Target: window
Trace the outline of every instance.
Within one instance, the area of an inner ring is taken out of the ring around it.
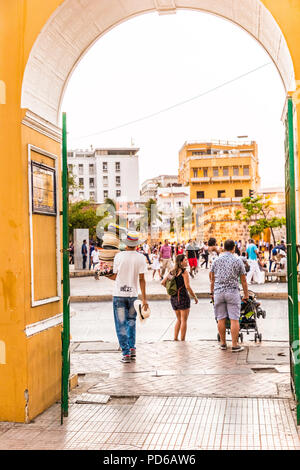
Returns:
[[[103,184],[104,186],[108,186],[108,177],[109,176],[105,175],[103,177]]]
[[[116,197],[120,197],[121,195],[121,190],[116,190]]]
[[[107,172],[108,170],[108,163],[107,162],[103,162],[102,165],[103,172]]]
[[[91,201],[95,201],[95,192],[90,192],[90,199]]]
[[[120,186],[121,184],[121,177],[120,176],[116,176],[116,186]]]
[[[228,176],[229,174],[229,167],[223,167],[223,176]]]
[[[198,177],[198,169],[193,169],[193,177],[196,178]]]
[[[104,199],[108,198],[108,190],[104,190],[103,193],[103,195]]]
[[[239,176],[239,167],[233,167],[233,175],[235,176]]]
[[[115,164],[115,168],[116,172],[120,172],[120,162],[116,162]]]
[[[78,169],[79,167],[79,175],[83,175],[83,164],[79,164]]]
[[[83,187],[84,185],[84,178],[79,178],[79,186]]]
[[[243,169],[243,175],[245,176],[249,176],[250,172],[249,171],[249,166],[244,166]]]
[[[84,199],[84,192],[79,192],[79,197],[81,200]]]
[[[89,174],[94,174],[94,170],[95,170],[94,164],[89,164]]]
[[[203,168],[203,176],[206,177],[208,176],[208,169],[207,168]]]
[[[73,157],[73,152],[67,152],[67,157],[69,158]]]
[[[219,176],[219,169],[216,167],[214,167],[213,170],[213,176],[215,177]]]
[[[89,186],[90,188],[94,188],[94,178],[89,178]]]
[[[70,174],[73,174],[73,165],[71,164],[68,165],[68,170]]]
[[[218,190],[218,198],[222,198],[225,197],[225,190]]]
[[[203,199],[204,197],[204,191],[197,191],[196,193],[197,199]]]
[[[241,189],[236,189],[235,192],[235,197],[243,197],[243,190]]]

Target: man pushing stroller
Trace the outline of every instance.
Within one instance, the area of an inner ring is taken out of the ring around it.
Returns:
[[[218,323],[218,329],[220,337],[220,347],[223,351],[227,349],[226,338],[226,319],[229,318],[231,324],[232,352],[241,352],[244,348],[238,344],[239,330],[239,323],[241,308],[241,297],[239,287],[239,278],[243,288],[244,296],[243,300],[245,301],[249,299],[248,288],[246,278],[246,272],[243,261],[234,255],[235,251],[235,244],[233,240],[226,240],[224,246],[224,253],[214,261],[211,267],[210,279],[211,283],[211,293],[214,305],[215,316]]]

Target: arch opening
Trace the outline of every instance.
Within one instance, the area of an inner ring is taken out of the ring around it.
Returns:
[[[80,60],[99,38],[119,24],[135,16],[156,11],[160,14],[173,13],[177,10],[191,10],[210,13],[228,20],[240,26],[258,41],[265,49],[278,69],[286,91],[293,90],[295,81],[293,62],[285,38],[274,18],[260,0],[244,0],[243,5],[237,0],[224,0],[220,2],[213,2],[205,0],[122,0],[104,0],[100,2],[96,0],[65,0],[63,4],[56,10],[39,35],[31,51],[25,70],[22,88],[21,107],[26,108],[52,124],[58,125],[60,118],[60,108],[69,79]]]

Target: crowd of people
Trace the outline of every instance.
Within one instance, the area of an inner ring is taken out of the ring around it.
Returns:
[[[180,243],[171,243],[167,240],[149,245],[147,241],[142,242],[137,232],[128,232],[124,242],[126,249],[117,253],[113,263],[113,271],[105,277],[114,281],[113,308],[116,333],[122,353],[121,362],[128,363],[136,360],[136,325],[138,293],[138,283],[141,291],[140,312],[150,312],[146,294],[146,274],[149,268],[153,270],[152,278],[155,279],[156,274],[170,296],[171,306],[176,316],[174,331],[174,341],[185,341],[191,302],[191,298],[198,304],[198,299],[191,286],[190,279],[195,277],[200,269],[209,270],[210,292],[220,337],[220,348],[226,351],[226,318],[230,319],[232,346],[232,352],[241,352],[244,348],[238,342],[241,301],[247,302],[249,298],[248,287],[252,283],[264,283],[266,271],[286,270],[287,249],[283,240],[274,246],[266,242],[256,242],[251,238],[247,242],[228,240],[218,245],[215,237],[201,243],[193,239]],[[95,244],[89,243],[90,268],[96,269],[99,260],[99,249]],[[88,247],[85,239],[81,248],[83,269],[85,269],[88,257]],[[70,247],[70,261],[74,254],[74,247]],[[242,287],[243,297],[241,298],[240,286]]]
[[[150,244],[146,241],[137,247],[136,251],[144,255],[148,265],[153,271],[152,279],[162,280],[166,271],[169,271],[174,263],[177,256],[182,254],[186,255],[188,262],[189,275],[194,278],[200,269],[208,269],[212,264],[218,254],[224,251],[224,243],[220,242],[218,246],[215,238],[209,239],[211,240],[198,243],[196,240],[191,239],[186,242],[177,243],[166,240]],[[252,282],[260,284],[265,283],[265,273],[282,271],[286,273],[287,267],[287,252],[285,242],[282,240],[275,245],[269,243],[264,241],[254,242],[254,240],[249,240],[246,242],[239,241],[234,241],[235,247],[235,255],[241,258],[245,264],[247,272],[247,280],[248,284]],[[99,262],[99,248],[94,241],[90,241],[88,249],[87,240],[84,240],[81,247],[82,263],[82,269],[87,269],[88,252],[89,250],[89,269],[96,269]],[[69,246],[70,258],[70,264],[74,264],[74,245],[71,241]]]
[[[177,256],[183,254],[187,256],[189,273],[193,279],[200,269],[208,269],[219,254],[224,251],[224,244],[222,241],[218,247],[215,237],[210,239],[211,240],[198,243],[196,240],[191,239],[186,242],[179,243],[171,242],[167,240],[150,245],[146,242],[139,246],[136,250],[145,255],[148,265],[153,269],[153,280],[157,277],[162,280],[166,271],[170,269]],[[255,242],[251,238],[246,242],[238,241],[234,241],[234,254],[244,262],[246,268],[248,284],[255,283],[261,284],[265,282],[265,273],[269,272],[286,271],[287,265],[287,259],[286,246],[283,239],[274,246],[268,242],[263,241]]]

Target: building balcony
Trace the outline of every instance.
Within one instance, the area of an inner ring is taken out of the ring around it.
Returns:
[[[202,182],[202,183],[206,182],[210,182],[210,177],[192,177],[191,180],[191,182]]]
[[[249,181],[251,180],[251,176],[249,175],[236,175],[231,177],[232,181]]]
[[[211,178],[212,182],[230,181],[230,176],[214,176]]]
[[[242,197],[233,197],[232,200],[232,202],[240,202],[242,199]]]
[[[227,202],[231,202],[231,198],[221,197],[223,198],[212,198],[212,202],[221,203]]]
[[[211,201],[211,199],[209,198],[199,198],[197,199],[192,199],[192,203],[195,204],[201,204],[210,203]]]

